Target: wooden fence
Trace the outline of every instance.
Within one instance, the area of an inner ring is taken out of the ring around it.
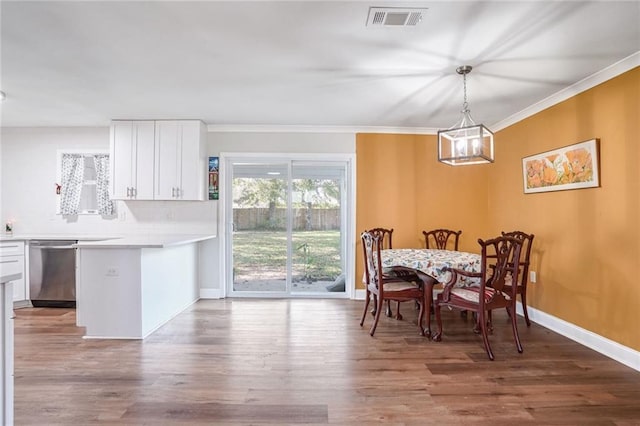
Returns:
[[[233,208],[233,217],[234,229],[239,231],[244,230],[269,229],[286,229],[286,216],[287,210],[283,208],[277,208],[272,210],[268,208]],[[294,220],[293,229],[297,231],[304,230],[335,230],[340,229],[340,209],[312,209],[301,208],[297,209],[293,209]]]

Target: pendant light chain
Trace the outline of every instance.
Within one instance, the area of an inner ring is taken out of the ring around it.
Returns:
[[[470,112],[468,108],[467,95],[467,82],[466,77],[467,73],[463,73],[463,88],[464,94],[463,111],[461,112],[465,113]]]

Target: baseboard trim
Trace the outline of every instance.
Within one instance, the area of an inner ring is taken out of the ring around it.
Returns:
[[[572,340],[577,342],[606,356],[635,370],[640,372],[640,352],[634,350],[602,336],[536,309],[528,307],[528,312],[530,320]],[[523,315],[522,306],[519,301],[516,308],[518,315]]]
[[[527,307],[530,320],[552,331],[583,345],[635,370],[640,372],[640,352],[630,348],[590,331],[531,307]],[[355,289],[353,300],[364,300],[367,292],[363,289]],[[516,310],[518,315],[522,316],[523,312],[521,303],[517,302]]]
[[[222,297],[222,293],[220,289],[201,288],[199,293],[200,295],[200,299],[221,299]]]

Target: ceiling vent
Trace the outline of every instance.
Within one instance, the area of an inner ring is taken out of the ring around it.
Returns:
[[[423,14],[426,13],[426,8],[393,8],[370,7],[367,22],[367,26],[376,27],[391,27],[414,26],[418,25],[422,20]]]

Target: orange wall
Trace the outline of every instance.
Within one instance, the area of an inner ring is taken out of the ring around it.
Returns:
[[[356,192],[356,229],[357,233],[356,262],[356,277],[362,277],[363,270],[362,249],[358,235],[364,230],[375,227],[394,228],[393,246],[397,248],[410,247],[423,247],[424,241],[421,231],[441,227],[461,229],[460,250],[478,251],[477,238],[487,236],[485,231],[487,220],[487,169],[480,167],[453,168],[437,162],[437,141],[436,136],[375,134],[358,134],[356,140]],[[361,280],[355,279],[359,289]]]
[[[494,167],[490,168],[489,216],[488,231],[495,233],[502,229],[518,228],[535,234],[532,269],[537,270],[537,283],[530,286],[528,294],[530,305],[540,310],[634,349],[640,351],[640,156],[638,130],[640,123],[640,69],[639,67],[498,132],[496,145],[499,149]],[[523,157],[594,138],[600,139],[600,188],[529,194],[524,194],[521,167]]]
[[[537,282],[529,287],[529,304],[535,308],[636,350],[640,350],[640,168],[638,127],[640,123],[640,67],[626,73],[498,132],[496,136],[496,162],[491,165],[452,167],[437,163],[436,136],[373,134],[359,134],[356,140],[357,174],[356,232],[377,226],[394,228],[394,247],[419,247],[422,243],[421,229],[440,227],[462,229],[461,250],[477,252],[477,239],[495,236],[502,230],[518,229],[535,234],[532,269],[537,272]],[[524,194],[521,169],[522,157],[586,140],[600,138],[601,188],[531,194]],[[357,238],[356,278],[362,276],[362,248]]]

